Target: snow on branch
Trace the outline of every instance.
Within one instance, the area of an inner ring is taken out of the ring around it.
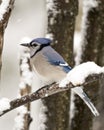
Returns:
[[[10,0],[2,0],[2,2],[0,6],[0,22],[2,20],[4,15],[7,11],[7,9],[9,5]]]
[[[20,90],[21,89],[25,89],[25,88],[27,85],[30,86],[32,85],[32,81],[33,73],[31,69],[30,60],[30,50],[26,47],[20,46],[20,67],[21,81],[19,85]],[[21,42],[22,43],[27,43],[31,41],[31,39],[27,37],[24,37]]]
[[[24,117],[27,113],[28,112],[26,107],[24,106],[20,106],[22,107],[19,107],[17,111],[18,111],[18,114],[15,118],[15,123],[14,130],[24,130],[24,124],[25,122]]]
[[[11,105],[10,107],[10,100],[7,98],[2,98],[0,101],[0,114],[2,114],[4,110],[5,111],[6,109],[10,109]]]
[[[31,91],[32,82],[33,74],[30,63],[30,52],[28,48],[22,46],[18,47],[20,48],[20,57],[19,55],[20,63],[20,77],[19,92],[19,97],[23,96],[30,93]],[[29,128],[29,126],[32,120],[30,113],[30,109],[31,107],[30,103],[29,103],[25,104],[26,105],[20,107],[17,109],[17,113],[18,113],[15,119],[15,123],[14,130],[28,130]],[[26,37],[24,37],[21,42],[22,43],[26,43],[30,42],[30,38]]]
[[[12,10],[13,9],[14,1],[16,0],[1,0],[0,3],[0,72],[1,74],[2,60],[2,55],[3,45],[4,33],[5,29],[7,26],[8,21]]]
[[[11,12],[11,8],[13,8],[13,6],[14,0],[2,0],[0,7],[0,20],[1,22],[8,11],[8,13]]]
[[[86,85],[92,82],[97,81],[103,76],[104,76],[104,67],[101,67],[92,62],[86,62],[88,63],[84,63],[74,68],[68,73],[66,78],[62,80],[60,84],[58,83],[54,83],[50,85],[45,86],[39,89],[35,92],[24,96],[20,98],[15,99],[11,101],[10,102],[10,107],[7,108],[0,111],[0,116],[1,116],[8,112],[12,110],[29,102],[31,102],[39,99],[44,98],[53,94],[55,94],[63,91],[68,90],[74,87]],[[0,104],[0,109],[2,106],[2,104]]]
[[[70,82],[75,86],[79,86],[79,85],[84,83],[86,78],[89,76],[87,75],[98,74],[103,73],[104,71],[104,67],[101,68],[101,67],[97,65],[93,62],[86,62],[88,63],[84,63],[77,66],[68,73],[66,78],[61,81],[60,86],[60,87],[64,87]]]

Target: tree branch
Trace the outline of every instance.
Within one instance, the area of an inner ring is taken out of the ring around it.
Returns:
[[[10,102],[10,108],[3,111],[2,112],[0,115],[1,116],[14,109],[27,103],[40,99],[45,98],[49,96],[63,91],[68,90],[72,88],[77,86],[81,86],[86,85],[92,82],[98,81],[103,75],[104,77],[104,74],[102,73],[98,74],[93,74],[86,77],[88,78],[86,78],[84,83],[76,85],[73,85],[70,81],[67,85],[66,83],[66,87],[59,87],[59,84],[58,83],[54,83],[50,85],[46,86],[43,87],[39,89],[35,92],[24,96],[20,98],[15,99],[11,101]]]
[[[2,3],[0,0],[0,72],[1,74],[2,60],[2,53],[3,47],[4,33],[5,29],[7,26],[9,19],[9,18],[11,14],[12,8],[13,10],[14,2],[16,0],[8,0],[8,4],[7,6],[7,2],[2,0]]]
[[[19,96],[21,97],[30,93],[31,93],[32,84],[32,80],[33,76],[32,69],[30,63],[30,54],[28,49],[24,47],[20,46],[20,62],[19,66],[20,70],[20,77],[19,92]],[[31,112],[31,104],[30,102],[28,103],[23,106],[22,107],[22,108],[17,109],[17,115],[15,119],[15,125],[14,130],[29,130],[31,121],[32,121]],[[25,37],[22,40],[23,44],[25,42],[28,42],[29,38]],[[18,117],[21,121],[21,127],[20,127],[19,123],[20,125],[20,122],[18,122]],[[19,129],[18,127],[19,126]]]

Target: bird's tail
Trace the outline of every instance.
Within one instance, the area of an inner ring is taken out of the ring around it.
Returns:
[[[87,95],[83,90],[81,87],[76,87],[71,89],[73,90],[71,91],[74,91],[86,104],[91,111],[95,116],[99,116],[99,113],[91,101]]]

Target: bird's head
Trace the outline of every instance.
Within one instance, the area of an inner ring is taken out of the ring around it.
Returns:
[[[30,54],[32,58],[38,51],[39,51],[44,47],[49,46],[50,45],[52,41],[50,39],[46,38],[35,38],[37,39],[33,39],[30,43],[23,43],[20,45],[30,48]]]

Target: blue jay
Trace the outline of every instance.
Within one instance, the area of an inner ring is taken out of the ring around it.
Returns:
[[[50,84],[54,82],[60,82],[66,76],[69,71],[70,73],[71,68],[65,61],[60,54],[55,51],[50,45],[52,41],[50,39],[46,38],[35,38],[37,39],[33,39],[30,43],[23,43],[20,45],[28,47],[30,50],[30,57],[31,55],[30,61],[32,65],[35,72],[39,77],[45,84],[45,85]],[[74,90],[74,92],[80,96],[88,106],[93,113],[94,113],[97,117],[98,113],[96,109],[82,89],[81,87],[76,87]]]
[[[28,46],[30,48],[31,64],[32,64],[34,69],[36,73],[37,75],[38,73],[39,78],[43,81],[45,85],[48,84],[50,84],[54,82],[58,82],[62,80],[71,69],[61,56],[50,46],[51,40],[46,38],[38,38],[33,40],[28,44],[23,44],[21,45]]]

